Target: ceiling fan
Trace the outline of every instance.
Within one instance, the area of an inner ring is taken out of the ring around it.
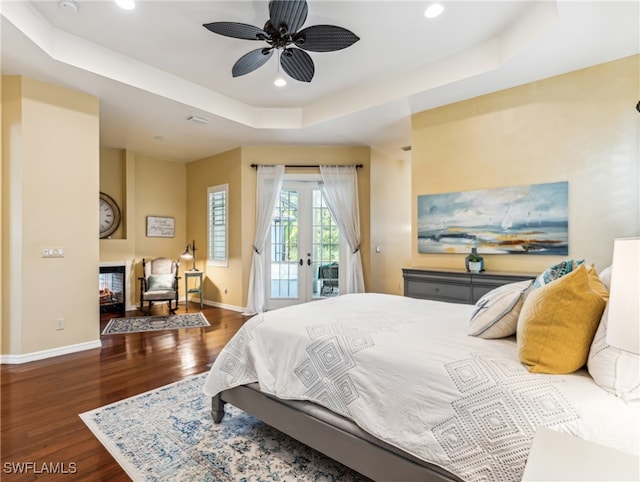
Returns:
[[[280,51],[280,65],[288,75],[299,81],[310,82],[314,76],[315,66],[310,56],[304,51],[323,52],[337,51],[349,47],[360,39],[353,32],[341,27],[330,25],[316,25],[299,30],[307,19],[308,9],[306,0],[272,0],[268,2],[269,18],[262,29],[248,24],[233,22],[216,22],[204,24],[205,28],[217,34],[241,39],[265,41],[269,46],[250,51],[241,57],[232,68],[233,77],[242,76],[255,70],[267,62],[275,50]]]

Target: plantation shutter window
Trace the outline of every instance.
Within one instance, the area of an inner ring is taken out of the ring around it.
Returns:
[[[228,206],[227,202],[228,196],[228,184],[208,187],[208,264],[215,266],[228,266],[228,246],[227,220]]]

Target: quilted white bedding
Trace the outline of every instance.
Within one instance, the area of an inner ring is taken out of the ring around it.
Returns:
[[[487,480],[520,480],[536,427],[543,426],[635,454],[640,453],[640,408],[630,406],[597,386],[585,370],[569,375],[549,375],[531,374],[519,362],[514,339],[485,340],[468,336],[466,327],[474,306],[447,303],[380,294],[358,294],[341,296],[260,314],[250,319],[228,344],[212,366],[204,387],[205,394],[212,396],[225,389],[257,381],[262,391],[284,399],[310,400],[348,417],[369,433],[417,457],[442,467],[466,481]]]

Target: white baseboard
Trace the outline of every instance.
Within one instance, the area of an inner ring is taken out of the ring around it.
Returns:
[[[203,300],[204,305],[216,307],[230,310],[243,313],[245,311],[245,307],[241,307],[233,305],[226,304],[215,301]],[[196,297],[192,297],[188,300],[193,303],[198,303],[201,301]],[[180,301],[181,304],[184,304],[184,301]]]
[[[54,357],[91,349],[100,348],[102,347],[100,340],[95,340],[93,341],[72,345],[19,355],[0,355],[0,364],[20,364]]]
[[[243,307],[221,303],[220,302],[204,300],[203,302],[205,305],[217,307],[230,310],[232,311],[241,312],[241,313],[245,311],[245,308]]]

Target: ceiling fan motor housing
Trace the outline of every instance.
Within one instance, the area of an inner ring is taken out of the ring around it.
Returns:
[[[344,49],[358,41],[359,37],[345,28],[331,25],[318,25],[299,30],[306,20],[308,11],[307,0],[273,0],[269,2],[270,17],[265,23],[263,29],[250,25],[234,22],[215,22],[202,25],[207,29],[219,35],[248,40],[266,41],[269,46],[251,51],[241,57],[232,68],[233,77],[245,75],[262,66],[271,57],[274,48],[281,51],[280,62],[284,71],[294,79],[305,82],[311,82],[315,72],[315,67],[311,58],[305,51],[328,52]]]

